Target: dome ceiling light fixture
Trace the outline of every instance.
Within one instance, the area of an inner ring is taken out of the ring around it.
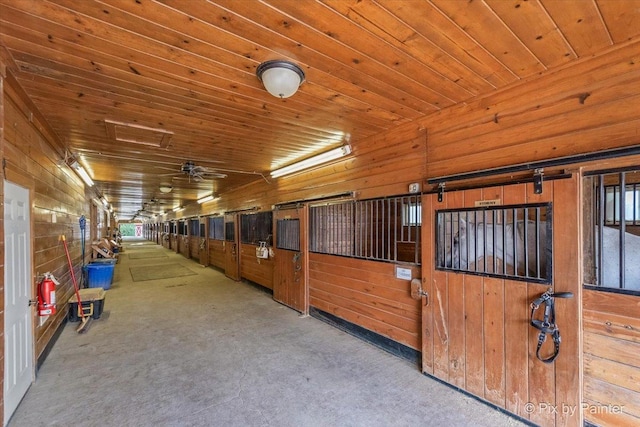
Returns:
[[[160,185],[159,189],[161,193],[170,193],[172,190],[172,186],[163,186],[165,185],[161,186]]]
[[[282,99],[287,98],[295,94],[299,87],[305,80],[305,75],[303,70],[297,65],[291,62],[283,60],[270,60],[262,63],[257,67],[256,72],[257,77],[263,84],[266,90],[274,96]]]

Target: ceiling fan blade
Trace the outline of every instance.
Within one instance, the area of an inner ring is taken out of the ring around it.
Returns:
[[[171,179],[174,181],[178,181],[182,183],[195,183],[199,181],[194,176],[190,175],[187,175],[183,176],[175,176]]]
[[[214,172],[208,172],[204,173],[204,175],[210,178],[215,179],[222,179],[227,178],[228,175],[222,173]]]

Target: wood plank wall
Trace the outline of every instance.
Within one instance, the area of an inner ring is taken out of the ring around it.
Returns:
[[[179,251],[178,252],[186,258],[189,258],[190,246],[189,248],[190,241],[190,237],[187,235],[179,235],[178,237],[177,235]]]
[[[224,248],[224,241],[222,240],[209,239],[209,264],[220,269],[224,270],[225,265]]]
[[[272,258],[266,259],[258,259],[256,256],[256,251],[257,245],[240,243],[240,261],[241,277],[263,286],[266,288],[273,290],[273,277],[274,261]]]
[[[611,148],[640,144],[638,136],[640,101],[640,41],[636,40],[597,57],[584,59],[539,78],[532,78],[463,105],[441,111],[421,121],[429,133],[428,154],[428,177],[433,177],[584,153]]]
[[[584,380],[584,395],[585,419],[595,425],[640,426],[640,317],[640,297],[595,290],[585,290],[583,294]]]
[[[170,246],[173,251],[177,253],[179,252],[179,246],[178,248],[179,243],[179,239],[181,239],[181,236],[179,236],[176,234],[172,233],[171,235],[170,233]]]
[[[198,262],[200,261],[200,246],[201,238],[197,235],[193,236],[189,236],[189,254],[190,258]]]
[[[420,350],[420,315],[421,302],[410,297],[410,281],[395,278],[395,264],[321,254],[311,253],[309,257],[309,301],[311,306],[353,323],[417,350]],[[412,277],[417,278],[421,277],[421,270],[419,266],[403,265],[412,270]]]
[[[5,81],[4,100],[4,136],[3,157],[7,160],[6,179],[29,188],[32,201],[32,227],[33,274],[38,277],[47,272],[52,272],[60,283],[56,290],[58,312],[41,325],[34,309],[35,341],[35,353],[38,358],[67,314],[67,301],[74,291],[66,256],[60,236],[65,234],[68,244],[76,278],[80,280],[82,262],[81,249],[80,216],[85,215],[87,222],[85,247],[90,249],[90,213],[89,202],[91,195],[86,193],[81,180],[67,167],[59,167],[60,157],[45,141],[45,136],[29,117],[30,107],[21,97],[16,86],[8,87]],[[90,251],[85,252],[85,262],[89,263]],[[36,295],[36,283],[33,282],[33,295]]]

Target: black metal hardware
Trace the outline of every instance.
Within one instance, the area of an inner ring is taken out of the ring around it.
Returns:
[[[537,168],[539,169],[535,169],[533,178],[534,192],[536,194],[542,194],[543,190],[543,173],[544,169],[542,168]]]

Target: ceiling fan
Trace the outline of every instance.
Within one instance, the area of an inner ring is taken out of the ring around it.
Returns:
[[[201,181],[209,179],[222,179],[227,177],[227,175],[205,167],[203,166],[197,165],[192,161],[185,161],[180,167],[180,171],[170,174],[165,174],[165,176],[172,175],[178,175],[173,177],[173,179],[187,178],[187,179],[195,181]],[[184,174],[184,177],[179,176]]]

